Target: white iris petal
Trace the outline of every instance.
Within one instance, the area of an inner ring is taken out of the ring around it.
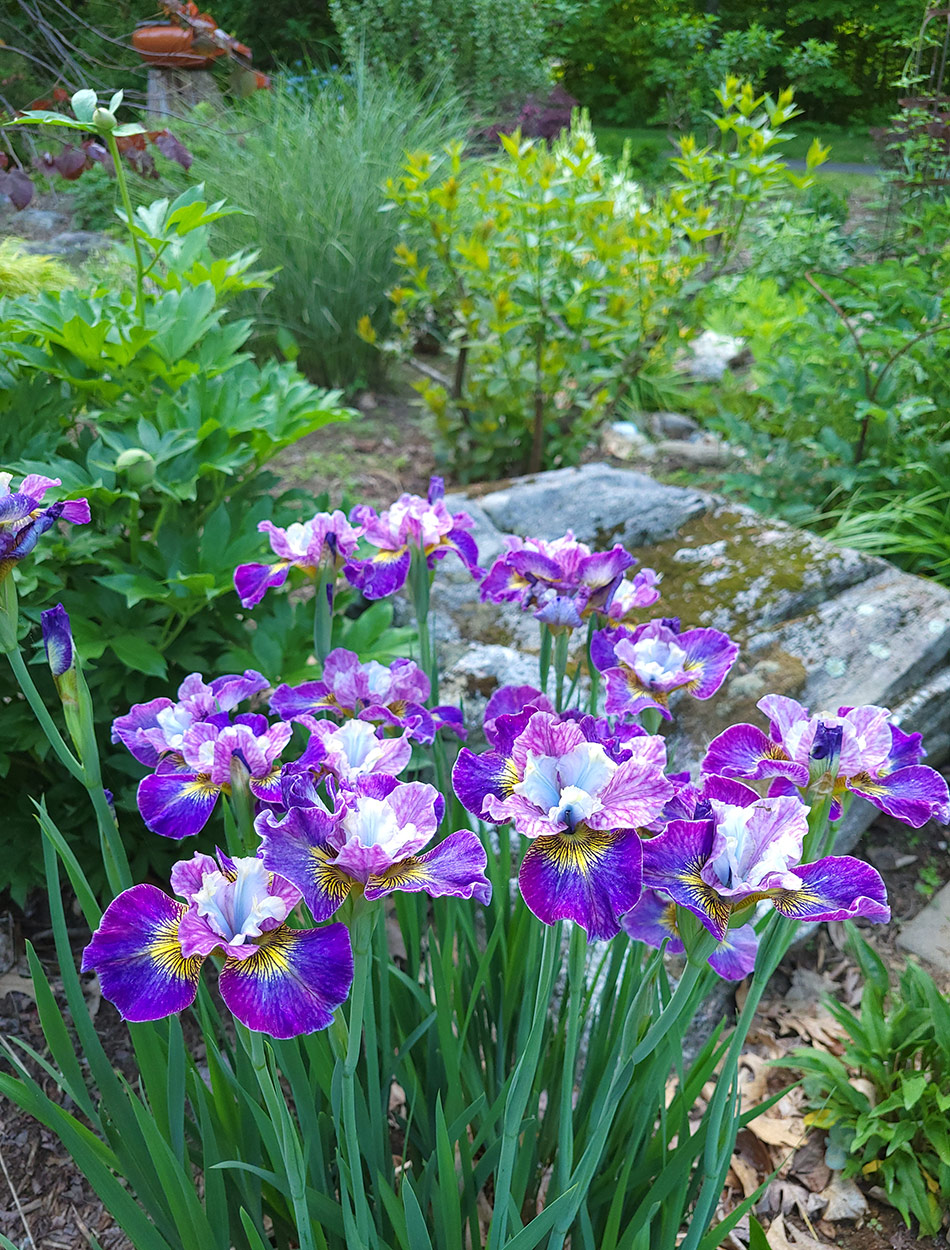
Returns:
[[[236,877],[231,881],[220,871],[205,874],[201,888],[193,897],[199,915],[207,918],[212,928],[230,944],[241,945],[246,939],[261,936],[263,922],[269,919],[284,920],[288,912],[286,900],[269,893],[268,886],[270,875],[260,859],[253,857],[239,857],[233,861]]]

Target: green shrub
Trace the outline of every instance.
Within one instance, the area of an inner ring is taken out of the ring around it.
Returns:
[[[358,69],[352,78],[333,75],[325,88],[305,94],[277,90],[250,100],[245,116],[232,120],[239,133],[228,137],[221,126],[197,144],[187,139],[196,159],[191,171],[216,195],[249,212],[247,217],[230,217],[222,234],[230,247],[255,247],[267,268],[276,270],[267,301],[255,307],[254,343],[265,349],[299,350],[298,365],[319,384],[345,387],[379,383],[383,360],[356,335],[357,320],[367,312],[381,333],[389,323],[385,291],[398,273],[392,256],[398,227],[395,214],[383,212],[386,180],[399,170],[407,148],[436,146],[464,129],[458,104],[391,77]]]
[[[65,198],[76,229],[92,231],[104,231],[115,226],[116,181],[101,164],[96,164],[75,181],[60,184],[57,189]]]
[[[229,211],[221,204],[208,204],[200,187],[136,211],[134,232],[149,275],[140,308],[130,287],[119,283],[8,300],[0,304],[0,465],[15,475],[36,471],[61,478],[66,492],[90,499],[93,523],[43,545],[22,574],[23,628],[38,642],[37,613],[62,598],[68,602],[77,643],[93,663],[90,681],[103,722],[98,737],[107,742],[109,721],[131,705],[174,687],[188,672],[261,668],[276,678],[297,671],[310,650],[311,613],[278,598],[252,631],[232,595],[234,565],[258,558],[262,544],[255,526],[266,517],[285,522],[309,500],[275,492],[279,481],[264,468],[280,450],[315,428],[346,417],[337,393],[318,390],[286,362],[257,364],[243,351],[252,325],[225,318],[233,296],[266,283],[248,251],[215,258],[208,247],[211,225]],[[77,795],[58,770],[5,668],[0,673],[0,697],[5,705],[0,737],[5,879],[19,899],[36,879],[35,822],[26,794],[46,792],[66,814],[77,814]],[[77,822],[73,829],[75,850],[90,866],[99,856],[89,823]],[[121,756],[108,762],[118,803],[125,802],[129,765]],[[134,850],[142,873],[146,856],[160,857],[167,851],[145,836]]]
[[[550,82],[542,52],[543,21],[537,0],[330,0],[330,8],[351,66],[364,62],[406,75],[418,83],[440,79],[462,94],[478,112],[491,117],[504,107],[521,103],[528,94],[544,88]]]
[[[904,260],[895,258],[854,266],[837,275],[811,274],[783,298],[777,289],[743,283],[722,293],[723,302],[708,320],[712,328],[747,336],[752,357],[752,407],[740,414],[723,414],[720,423],[727,438],[747,447],[753,455],[751,470],[731,476],[730,484],[745,492],[753,504],[799,522],[824,517],[859,490],[880,505],[882,491],[889,497],[914,494],[920,483],[914,466],[929,465],[946,478],[950,473],[945,413],[950,402],[950,364],[946,353],[950,334],[950,304],[945,297],[948,257],[941,253]]]
[[[878,954],[852,931],[851,944],[865,978],[859,1013],[829,999],[826,1004],[842,1028],[844,1051],[840,1058],[818,1048],[793,1051],[794,1066],[804,1073],[804,1087],[814,1109],[810,1123],[829,1131],[826,1162],[847,1177],[858,1176],[882,1187],[909,1227],[912,1215],[919,1223],[922,1236],[938,1234],[950,1199],[950,1134],[946,1123],[950,1104],[950,1005],[925,970],[909,962],[895,988]]]
[[[698,319],[705,278],[727,264],[756,211],[779,192],[810,181],[788,173],[777,157],[782,125],[795,114],[789,91],[773,101],[731,78],[719,94],[721,145],[701,150],[692,138],[683,139],[673,165],[679,177],[650,201],[622,168],[611,174],[584,122],[552,149],[514,136],[504,137],[499,158],[465,163],[457,146],[445,174],[429,154],[414,155],[390,192],[406,220],[405,241],[397,251],[405,277],[390,293],[401,340],[386,346],[409,356],[421,332],[440,337],[452,365],[444,376],[427,364],[418,390],[437,422],[444,454],[462,480],[480,480],[577,462],[595,427],[623,407],[649,397],[669,381],[672,357]],[[817,147],[810,163],[822,159]]]

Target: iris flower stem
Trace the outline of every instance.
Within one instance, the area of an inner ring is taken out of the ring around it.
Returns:
[[[438,691],[439,675],[434,653],[429,625],[431,578],[425,553],[419,547],[414,547],[411,554],[410,581],[419,636],[421,666],[429,679],[430,683],[430,705],[438,704]]]
[[[335,574],[333,570],[321,565],[315,579],[315,596],[313,637],[314,641],[314,652],[322,671],[322,667],[331,648],[333,617],[333,593]]]
[[[274,1079],[263,1038],[260,1033],[237,1026],[250,1058],[267,1111],[276,1130],[294,1213],[300,1250],[316,1250],[312,1221],[306,1198],[306,1179],[303,1155],[298,1132],[285,1101]]]
[[[571,929],[568,962],[568,987],[569,997],[558,1123],[558,1166],[557,1170],[558,1192],[563,1193],[569,1187],[573,1161],[574,1142],[573,1119],[573,1093],[580,1028],[580,1010],[584,992],[587,946],[582,929],[576,923]]]
[[[585,1198],[599,1163],[617,1108],[638,1064],[650,1056],[679,1020],[691,1001],[696,984],[703,971],[702,965],[690,962],[665,1008],[653,1022],[642,1039],[630,1053],[624,1053],[614,1070],[603,1107],[597,1119],[597,1125],[570,1180],[569,1187],[573,1188],[575,1195],[559,1219],[551,1233],[547,1245],[547,1250],[560,1250]],[[568,1187],[562,1186],[561,1193]]]
[[[554,642],[555,692],[555,702],[556,710],[559,714],[563,710],[564,700],[564,688],[570,639],[570,632],[561,630],[556,636]]]
[[[540,627],[539,672],[539,685],[542,692],[546,695],[550,670],[553,638],[547,626],[543,624]]]
[[[600,673],[593,662],[591,651],[593,637],[595,630],[595,623],[596,617],[592,615],[589,621],[586,647],[587,667],[589,679],[589,713],[596,717],[598,709],[600,690]]]
[[[31,676],[18,647],[6,653],[20,688],[42,728],[56,756],[71,775],[81,782],[85,781],[83,767],[67,746],[52,718]]]
[[[526,1044],[514,1069],[504,1109],[502,1142],[494,1189],[494,1209],[487,1250],[501,1250],[506,1238],[511,1187],[522,1121],[536,1075],[543,1033],[548,1011],[555,973],[561,948],[561,923],[545,927],[532,1021]]]
[[[725,1156],[731,1158],[732,1150],[723,1148],[720,1138],[727,1100],[734,1085],[738,1062],[758,1005],[765,988],[787,949],[796,926],[794,922],[777,915],[771,922],[760,947],[755,972],[709,1107],[703,1165],[704,1176],[690,1228],[681,1250],[695,1250],[721,1193],[719,1179]]]
[[[362,1158],[356,1121],[355,1080],[361,1047],[364,1015],[371,995],[372,953],[372,938],[380,908],[360,902],[355,905],[351,925],[354,965],[354,978],[351,991],[346,1052],[342,1072],[342,1113],[346,1153],[360,1247],[370,1247],[370,1213],[366,1198],[362,1167]]]
[[[134,212],[128,188],[127,178],[121,160],[115,137],[111,129],[99,131],[100,135],[105,138],[113,163],[120,194],[127,221],[127,229],[131,240],[136,270],[136,315],[141,325],[145,325],[144,306],[144,277],[145,271],[139,242],[134,222]]]

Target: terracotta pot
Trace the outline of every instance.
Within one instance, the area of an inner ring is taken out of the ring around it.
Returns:
[[[214,57],[202,52],[192,51],[194,36],[193,30],[170,23],[147,23],[136,27],[132,34],[132,44],[146,63],[156,66],[199,69],[206,68],[212,64]]]

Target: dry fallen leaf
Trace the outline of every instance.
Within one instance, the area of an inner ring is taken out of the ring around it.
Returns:
[[[823,1190],[821,1197],[827,1200],[828,1204],[822,1217],[829,1221],[858,1220],[868,1212],[868,1204],[864,1195],[852,1179],[846,1180],[839,1175],[835,1175],[828,1186]]]
[[[825,1148],[823,1135],[819,1133],[812,1133],[803,1147],[797,1150],[792,1160],[790,1169],[792,1176],[812,1192],[822,1192],[832,1181],[834,1175],[825,1162]]]
[[[0,999],[12,992],[17,992],[26,995],[35,1001],[35,996],[32,981],[29,976],[21,976],[15,969],[0,974]]]

